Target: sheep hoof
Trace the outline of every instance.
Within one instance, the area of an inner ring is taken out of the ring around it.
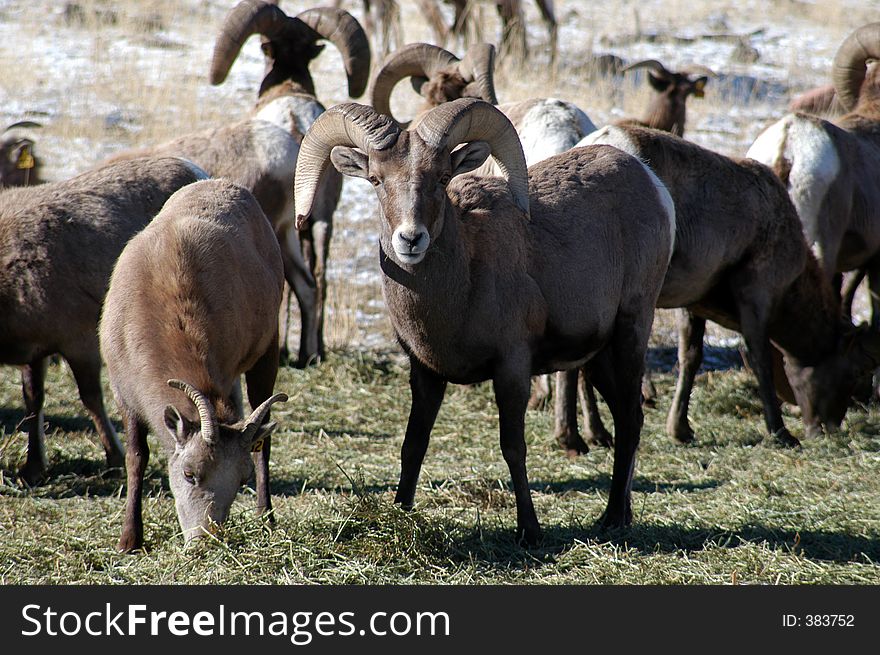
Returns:
[[[588,434],[587,443],[591,445],[605,448],[609,448],[613,447],[613,437],[609,431],[602,426],[601,430],[597,430]]]
[[[571,457],[575,457],[589,452],[589,446],[576,431],[565,430],[556,434],[555,438],[560,447],[565,451],[567,456]]]
[[[768,445],[784,448],[793,449],[797,449],[801,448],[801,444],[799,440],[791,435],[786,428],[782,428],[774,433]]]
[[[537,547],[542,540],[542,534],[539,527],[526,528],[521,526],[518,526],[516,531],[515,540],[517,544],[523,547],[530,548]]]
[[[667,425],[667,433],[677,442],[681,444],[691,444],[695,439],[695,434],[691,427],[686,422],[684,425],[672,424]]]
[[[127,531],[124,531],[117,545],[117,550],[122,553],[133,553],[140,550],[143,550],[143,546],[142,539]]]
[[[34,487],[40,484],[47,476],[47,472],[45,464],[29,461],[18,471],[18,477],[30,487]]]
[[[618,510],[612,511],[607,508],[597,523],[598,530],[608,530],[623,529],[629,527],[632,522],[632,512],[630,507],[622,511]]]

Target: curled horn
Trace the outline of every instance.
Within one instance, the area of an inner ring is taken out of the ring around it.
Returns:
[[[405,46],[389,56],[382,67],[373,80],[370,96],[372,105],[378,113],[391,116],[390,100],[392,91],[398,82],[407,77],[416,77],[431,78],[440,70],[458,65],[459,59],[448,51],[440,47],[425,43],[413,43]]]
[[[369,41],[362,27],[352,15],[343,10],[325,7],[306,10],[295,17],[306,24],[323,38],[332,42],[342,55],[348,81],[348,93],[350,97],[360,97],[365,91],[369,77],[371,58]]]
[[[459,65],[459,71],[466,80],[472,80],[476,86],[481,99],[495,106],[499,103],[495,94],[494,81],[495,48],[492,44],[484,43],[479,43],[471,46],[466,52]]]
[[[169,379],[167,382],[168,386],[178,389],[184,392],[195,405],[199,414],[201,434],[206,443],[211,444],[215,443],[216,430],[214,413],[212,405],[205,395],[197,389],[188,383],[178,379]]]
[[[280,34],[287,25],[289,18],[277,5],[259,0],[243,0],[228,13],[221,27],[215,44],[210,72],[210,84],[220,85],[226,78],[245,41],[255,33],[271,38]]]
[[[302,142],[296,164],[294,187],[297,229],[301,229],[311,213],[318,181],[328,165],[331,150],[337,146],[356,147],[369,154],[370,150],[382,150],[392,146],[396,142],[401,130],[397,123],[389,116],[381,114],[371,107],[355,103],[346,103],[331,107],[319,116],[309,129]]]
[[[528,173],[522,146],[516,131],[507,117],[490,103],[472,98],[462,98],[438,106],[425,115],[416,129],[417,134],[429,145],[436,148],[447,148],[451,151],[459,144],[472,141],[483,141],[488,143],[492,153],[507,180],[514,202],[528,216],[529,212]]]
[[[708,77],[718,77],[718,75],[712,68],[697,64],[693,64],[679,70],[679,72],[688,75],[704,75]]]
[[[257,430],[261,425],[272,404],[279,402],[287,402],[288,396],[283,393],[279,393],[272,396],[259,405],[251,414],[247,419],[243,433],[244,440],[248,442],[252,441]]]
[[[866,75],[866,62],[870,59],[880,59],[880,21],[862,26],[846,38],[836,53],[832,67],[832,80],[840,102],[847,111],[852,110],[857,103],[861,87]]]
[[[621,73],[622,73],[643,68],[647,68],[655,72],[659,76],[665,79],[670,78],[672,74],[663,64],[658,61],[653,59],[644,60],[628,65],[621,69]]]

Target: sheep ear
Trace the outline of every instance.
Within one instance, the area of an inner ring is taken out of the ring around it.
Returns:
[[[182,445],[186,444],[188,431],[186,421],[174,406],[167,405],[164,412],[164,418],[166,429],[175,439],[178,444]]]
[[[269,59],[274,59],[275,55],[274,48],[274,44],[270,41],[263,41],[260,46],[262,52],[265,57]]]
[[[332,149],[330,157],[331,161],[334,166],[340,173],[355,177],[368,178],[368,156],[356,148],[337,146]]]
[[[488,143],[483,141],[473,141],[456,150],[451,153],[452,163],[452,175],[455,176],[472,171],[480,166],[484,163],[491,153],[491,149]]]
[[[262,425],[257,429],[250,444],[246,444],[250,449],[251,452],[260,452],[264,449],[265,440],[270,436],[272,432],[277,426],[277,422],[270,422]]]
[[[696,79],[694,83],[695,89],[694,96],[700,98],[704,97],[704,92],[705,86],[708,81],[708,77],[702,76]]]

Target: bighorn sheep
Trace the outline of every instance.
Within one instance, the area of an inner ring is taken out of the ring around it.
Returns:
[[[867,268],[872,300],[872,324],[880,329],[880,301],[876,298],[880,285],[880,64],[880,21],[860,27],[845,40],[836,53],[832,68],[832,76],[839,101],[849,113],[832,122],[804,114],[788,114],[761,133],[746,155],[770,166],[786,186],[800,217],[807,240],[813,248],[826,277],[831,280],[836,273],[861,268]]]
[[[339,105],[322,114],[306,135],[297,165],[295,193],[298,223],[308,220],[317,182],[329,161],[345,174],[366,178],[375,186],[381,210],[380,258],[384,295],[393,327],[411,362],[412,407],[402,451],[402,469],[395,501],[411,507],[428,440],[448,382],[467,384],[492,379],[499,411],[501,448],[513,481],[517,510],[517,533],[529,543],[537,541],[540,531],[527,484],[524,422],[531,375],[567,367],[590,366],[595,381],[611,400],[618,435],[610,495],[602,525],[623,526],[631,522],[630,496],[634,462],[642,422],[639,388],[655,301],[671,254],[675,218],[671,199],[658,179],[639,161],[613,148],[580,149],[546,160],[527,171],[521,145],[509,120],[490,104],[474,99],[458,99],[431,110],[414,129],[402,130],[394,120],[360,104]],[[491,151],[507,180],[462,175],[482,164]]]
[[[152,219],[169,196],[183,186],[207,176],[193,164],[174,157],[121,162],[62,181],[31,187],[7,189],[0,194],[0,363],[21,366],[28,438],[27,460],[19,474],[29,484],[36,484],[46,473],[47,461],[43,436],[44,385],[48,356],[58,352],[69,364],[77,383],[80,397],[94,423],[110,468],[123,466],[123,451],[103,405],[100,377],[101,362],[96,331],[100,311],[113,265],[126,242]]]
[[[702,340],[706,318],[743,333],[759,387],[767,430],[780,443],[791,447],[799,443],[785,427],[774,387],[771,342],[784,353],[785,366],[809,436],[818,435],[823,425],[834,429],[842,421],[857,379],[870,370],[880,353],[880,339],[840,320],[838,300],[829,281],[825,279],[803,236],[796,211],[782,184],[769,168],[751,159],[733,160],[666,133],[636,126],[609,126],[587,137],[583,143],[614,145],[646,163],[666,185],[675,203],[677,232],[674,252],[658,300],[658,307],[685,307],[688,311],[680,325],[678,385],[666,426],[669,434],[681,442],[694,438],[687,417],[689,395],[702,358]],[[586,447],[577,435],[573,396],[574,382],[570,376],[557,413],[557,433],[571,450]]]
[[[414,122],[424,113],[446,102],[464,97],[476,97],[493,104],[497,104],[494,86],[494,46],[484,43],[472,45],[461,60],[443,48],[423,43],[414,43],[387,57],[383,66],[373,79],[369,95],[373,106],[378,112],[392,117],[390,100],[393,89],[403,78],[410,77],[413,88],[425,99]],[[517,131],[523,147],[528,165],[573,147],[585,135],[595,130],[595,126],[584,112],[571,103],[553,98],[540,98],[501,104],[497,107],[510,119]],[[497,167],[489,162],[479,170],[481,174],[498,173]],[[401,127],[408,127],[410,122],[402,122]]]
[[[314,83],[308,65],[324,48],[316,42],[322,39],[330,40],[341,53],[348,83],[348,92],[351,98],[361,97],[368,83],[371,59],[368,39],[361,26],[348,12],[327,7],[306,10],[294,16],[288,16],[275,4],[258,0],[242,0],[226,17],[216,40],[210,74],[210,82],[216,86],[223,82],[246,40],[254,34],[260,34],[266,72],[259,88],[259,98],[252,117],[275,122],[288,131],[297,142],[324,108],[315,96]],[[288,252],[301,245],[314,282],[314,289],[307,292],[308,281],[302,278],[297,279],[298,287],[291,284],[300,308],[303,334],[309,335],[305,349],[301,341],[297,364],[301,366],[324,359],[323,333],[327,262],[332,234],[332,219],[341,191],[341,176],[333,169],[321,183],[320,201],[308,226],[298,235],[294,229],[292,216],[275,214],[271,206],[261,204],[275,226],[280,241],[289,243]]]
[[[207,180],[185,187],[170,197],[154,220],[125,246],[113,271],[99,327],[101,353],[107,365],[110,383],[124,422],[127,440],[126,463],[128,482],[125,518],[119,548],[127,553],[143,546],[142,485],[149,454],[146,431],[152,430],[168,452],[168,474],[182,531],[187,542],[225,520],[239,487],[253,475],[252,451],[257,452],[257,509],[270,511],[268,464],[273,423],[265,423],[272,403],[288,399],[284,394],[272,395],[278,367],[278,313],[284,281],[281,254],[270,225],[252,193],[225,180]],[[243,420],[238,382],[244,373],[252,415]]]
[[[646,68],[648,72],[648,82],[656,92],[641,120],[631,119],[619,122],[641,125],[670,132],[678,136],[683,136],[686,119],[686,104],[689,96],[700,98],[704,97],[704,88],[708,81],[708,75],[713,75],[712,71],[704,67],[693,67],[676,72],[670,71],[658,61],[653,59],[640,61],[624,67],[621,72],[626,72]]]
[[[34,153],[34,139],[30,129],[42,127],[39,123],[32,121],[18,121],[7,126],[0,134],[0,188],[18,186],[27,186],[41,183],[40,174],[42,163]]]

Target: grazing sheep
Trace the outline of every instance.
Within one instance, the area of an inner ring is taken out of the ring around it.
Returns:
[[[835,429],[843,419],[857,380],[871,369],[880,354],[880,339],[841,321],[837,296],[823,275],[802,234],[798,215],[782,184],[769,168],[751,159],[730,159],[664,132],[633,126],[606,126],[585,139],[585,144],[608,144],[622,149],[649,165],[667,187],[676,205],[676,240],[674,252],[656,306],[688,309],[680,325],[678,385],[667,422],[667,432],[682,443],[694,439],[687,415],[690,392],[702,358],[702,340],[706,318],[743,334],[759,387],[768,433],[784,446],[799,444],[784,425],[774,386],[772,352],[774,346],[783,352],[787,371],[809,436],[819,434],[822,426]],[[578,451],[586,447],[577,435],[573,396],[574,381],[569,379],[566,392],[558,394],[569,399],[557,418],[557,432],[568,448]]]
[[[430,434],[448,382],[469,384],[492,379],[499,411],[501,448],[512,477],[516,500],[518,535],[535,544],[540,531],[528,488],[524,423],[531,375],[586,365],[613,408],[617,437],[611,490],[602,525],[623,526],[631,523],[631,481],[642,422],[639,388],[656,297],[672,251],[675,217],[670,197],[656,177],[637,160],[611,147],[581,149],[550,158],[527,171],[521,145],[509,120],[492,105],[476,99],[458,99],[430,111],[413,130],[401,130],[394,120],[360,104],[333,106],[316,121],[304,139],[296,173],[297,222],[308,220],[316,183],[330,161],[343,173],[368,179],[376,189],[381,209],[380,260],[385,300],[398,339],[410,357],[412,406],[403,447],[401,477],[395,501],[411,507]],[[491,152],[508,180],[461,175],[481,165]]]
[[[126,242],[152,219],[170,195],[183,186],[207,176],[192,163],[174,157],[121,162],[85,173],[69,180],[30,187],[7,189],[0,193],[0,363],[21,366],[28,438],[27,460],[19,475],[33,486],[46,474],[47,462],[43,434],[44,383],[48,357],[58,352],[68,363],[77,383],[80,397],[97,429],[110,468],[123,466],[123,451],[104,408],[100,379],[101,362],[96,331],[101,307],[113,265]]]
[[[290,17],[275,4],[258,0],[243,0],[232,9],[224,20],[216,39],[209,80],[215,85],[222,84],[246,40],[256,34],[260,34],[266,72],[259,88],[258,100],[251,117],[276,122],[299,143],[304,133],[324,108],[315,96],[314,82],[309,71],[309,64],[325,48],[317,42],[322,39],[330,40],[340,52],[347,77],[349,94],[353,99],[362,95],[368,81],[371,62],[369,42],[360,24],[348,12],[328,7],[310,9]],[[299,304],[305,343],[301,342],[296,365],[302,366],[322,360],[325,356],[323,334],[327,263],[333,226],[332,219],[341,191],[341,176],[333,169],[322,182],[318,205],[310,222],[299,235],[293,228],[293,217],[286,214],[276,216],[259,198],[263,207],[275,226],[280,242],[289,244],[288,253],[301,246],[314,283],[301,277],[291,286]],[[288,357],[287,337],[285,333],[282,358]]]
[[[252,193],[225,180],[206,180],[185,188],[171,196],[155,219],[124,248],[113,271],[99,327],[101,352],[124,424],[127,438],[126,464],[128,480],[125,520],[118,548],[127,552],[143,547],[142,496],[143,477],[149,456],[147,431],[152,429],[168,453],[168,474],[181,528],[187,542],[225,520],[239,487],[253,475],[252,451],[257,451],[257,509],[271,510],[268,481],[269,439],[275,424],[265,423],[271,403],[288,399],[284,394],[272,395],[278,367],[278,313],[284,280],[282,259],[272,228]],[[255,411],[244,421],[238,379],[245,374],[249,402]]]
[[[35,185],[41,183],[40,172],[42,163],[34,152],[34,138],[30,130],[41,127],[41,124],[31,121],[18,121],[7,126],[0,134],[0,189],[7,187]]]

